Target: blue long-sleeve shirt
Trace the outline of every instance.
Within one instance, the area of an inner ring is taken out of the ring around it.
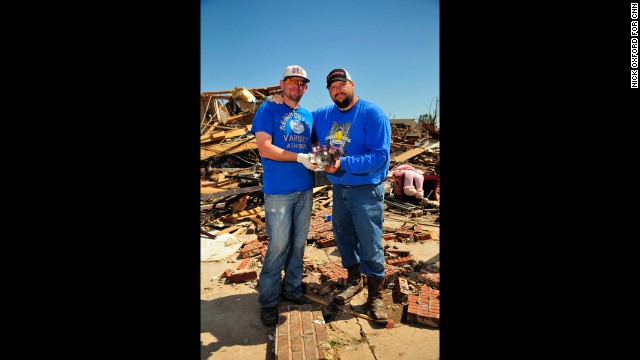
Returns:
[[[391,129],[389,119],[378,105],[364,100],[359,99],[353,107],[346,111],[341,111],[335,104],[312,111],[313,122],[312,143],[329,146],[333,142],[342,143],[340,161],[340,169],[334,174],[327,173],[328,178],[333,184],[350,185],[378,184],[386,179],[390,163]]]

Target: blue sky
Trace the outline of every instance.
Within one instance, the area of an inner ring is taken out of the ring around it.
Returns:
[[[241,1],[201,0],[201,92],[230,90],[239,85],[246,88],[277,86],[286,66],[296,64],[304,68],[311,82],[300,104],[310,110],[332,104],[326,88],[325,76],[334,68],[345,68],[351,75],[355,84],[355,92],[360,98],[377,103],[390,118],[402,119],[415,118],[435,107],[435,99],[439,95],[439,0],[247,0]]]

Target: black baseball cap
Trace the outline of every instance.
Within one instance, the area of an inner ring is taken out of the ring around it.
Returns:
[[[332,82],[337,80],[344,81],[352,81],[352,79],[350,75],[347,71],[347,70],[340,68],[336,68],[338,69],[333,69],[327,76],[326,78],[327,84],[326,88],[329,88]]]

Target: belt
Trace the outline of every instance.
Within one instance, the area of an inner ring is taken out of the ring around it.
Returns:
[[[367,184],[355,185],[351,185],[335,184],[347,188],[362,186],[377,186],[381,184],[382,183],[377,183],[379,184]]]

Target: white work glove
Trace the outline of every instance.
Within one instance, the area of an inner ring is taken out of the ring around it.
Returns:
[[[317,166],[311,163],[310,160],[311,156],[309,154],[303,153],[299,153],[297,157],[297,162],[303,164],[307,169],[312,170],[316,170],[314,169],[318,167]]]
[[[269,101],[274,102],[278,104],[282,104],[283,103],[283,99],[282,95],[278,94],[273,94],[269,100]]]

